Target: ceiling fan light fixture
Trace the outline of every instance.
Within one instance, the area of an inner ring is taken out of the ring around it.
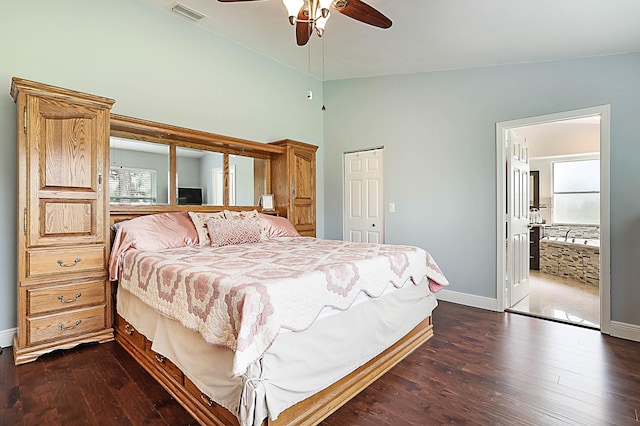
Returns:
[[[296,22],[296,18],[300,10],[304,5],[304,0],[283,0],[283,3],[285,6],[289,15],[289,21],[293,26]]]
[[[320,37],[323,35],[326,23],[330,17],[330,13],[327,13],[325,17],[321,11],[317,11],[317,16],[315,22],[315,27],[317,35]]]
[[[379,11],[362,0],[281,0],[287,10],[289,21],[295,28],[296,41],[299,46],[303,46],[308,43],[314,29],[318,36],[323,36],[325,26],[330,14],[331,9],[340,14],[369,25],[385,29],[392,27],[392,21]],[[217,0],[220,2],[245,2],[254,0]]]
[[[330,11],[330,8],[333,2],[333,0],[319,0],[319,7],[322,13],[322,17],[327,19]]]

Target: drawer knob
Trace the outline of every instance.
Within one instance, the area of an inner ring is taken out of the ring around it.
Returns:
[[[57,260],[57,264],[58,263],[60,267],[73,267],[77,265],[77,264],[81,262],[81,258],[76,258],[73,263],[64,263],[64,261],[60,259],[61,260]]]
[[[163,364],[166,358],[163,355],[156,353],[155,355],[155,359],[159,362]]]
[[[74,299],[66,300],[64,296],[65,295],[58,296],[58,300],[62,303],[72,303],[77,301],[82,295],[80,292],[76,294]]]
[[[58,324],[58,328],[62,331],[65,331],[72,330],[78,327],[82,322],[80,319],[76,321],[74,326],[70,327],[67,327],[61,323]]]
[[[203,393],[202,392],[201,397],[202,401],[210,407],[213,406],[214,403],[212,399],[211,399],[206,395]]]
[[[125,327],[125,331],[128,335],[132,335],[133,334],[135,330],[134,327],[129,324],[126,324]]]

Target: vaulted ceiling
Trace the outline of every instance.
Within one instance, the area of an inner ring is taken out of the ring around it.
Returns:
[[[322,38],[313,35],[308,47],[296,46],[294,29],[288,22],[286,10],[281,0],[271,0],[224,3],[214,0],[178,0],[182,4],[207,16],[193,24],[231,40],[243,46],[323,80],[401,74],[605,55],[640,51],[640,0],[364,0],[393,20],[393,26],[386,30],[366,25],[337,13],[332,14]],[[175,0],[142,0],[170,13]]]

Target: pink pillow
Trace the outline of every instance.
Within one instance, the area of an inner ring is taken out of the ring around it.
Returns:
[[[299,234],[293,225],[287,218],[263,214],[259,214],[259,219],[263,230],[263,234],[266,238],[283,237],[293,237],[300,236]]]
[[[174,212],[142,216],[123,222],[118,226],[111,252],[109,264],[110,280],[117,280],[121,254],[130,249],[136,249],[153,251],[192,245],[198,243],[198,234],[187,212]]]
[[[229,245],[251,243],[256,243],[261,241],[261,231],[260,222],[256,219],[252,218],[240,219],[218,219],[212,218],[207,221],[207,225],[212,246],[217,247]]]
[[[188,212],[189,216],[190,217],[197,232],[198,236],[198,244],[201,246],[212,244],[211,243],[207,229],[207,221],[211,218],[225,219],[224,212]]]

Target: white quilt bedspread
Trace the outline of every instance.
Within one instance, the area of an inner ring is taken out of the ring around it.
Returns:
[[[153,252],[132,250],[124,254],[122,265],[123,270],[119,285],[164,315],[177,320],[186,327],[196,331],[209,343],[224,346],[234,351],[233,376],[239,376],[270,347],[281,328],[299,331],[307,329],[326,305],[341,310],[348,309],[361,291],[373,298],[380,297],[389,283],[400,288],[408,279],[416,285],[426,276],[433,292],[449,283],[429,254],[421,248],[406,246],[352,243],[303,237],[275,239],[259,243],[217,247],[186,247]]]

